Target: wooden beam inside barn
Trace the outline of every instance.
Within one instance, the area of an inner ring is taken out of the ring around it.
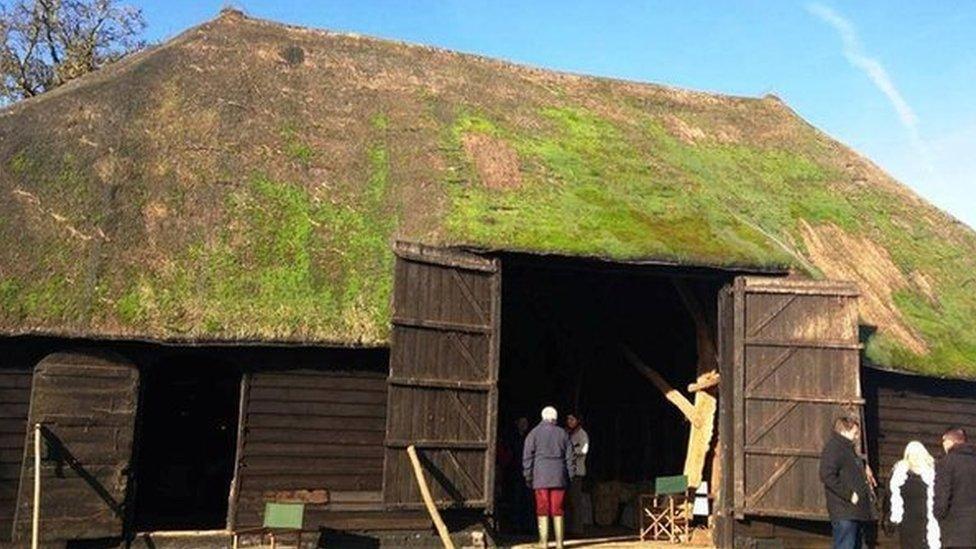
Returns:
[[[702,420],[698,415],[695,407],[680,391],[676,389],[669,383],[655,370],[646,364],[631,350],[628,347],[621,345],[621,349],[625,356],[634,368],[650,381],[663,395],[679,409],[693,426],[699,426]]]
[[[658,388],[685,416],[692,426],[689,436],[688,450],[686,454],[684,473],[688,478],[690,485],[697,486],[701,483],[705,460],[709,449],[714,430],[714,423],[717,407],[717,398],[705,391],[695,392],[695,403],[693,404],[678,390],[673,387],[657,372],[642,361],[627,346],[621,346],[622,351],[632,365]]]

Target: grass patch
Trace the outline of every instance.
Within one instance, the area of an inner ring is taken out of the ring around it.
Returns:
[[[370,118],[370,124],[374,130],[385,132],[389,127],[389,119],[385,113],[377,113]]]
[[[8,279],[0,280],[0,311],[2,315],[12,319],[19,319],[22,317],[21,306],[19,297],[21,290],[21,285],[16,280]]]
[[[8,163],[9,168],[14,175],[21,176],[31,173],[34,171],[35,164],[31,157],[26,150],[21,150],[11,157]]]
[[[384,141],[377,139],[367,152],[368,170],[364,183],[349,186],[349,193],[319,197],[303,186],[255,173],[243,187],[230,194],[223,208],[225,214],[219,233],[190,247],[185,257],[150,278],[135,282],[116,303],[117,317],[128,324],[146,322],[192,333],[241,337],[258,337],[255,326],[265,333],[289,334],[293,337],[345,340],[350,333],[359,334],[364,342],[378,342],[387,339],[392,287],[393,255],[389,244],[398,221],[390,201],[389,156]]]
[[[119,298],[115,304],[115,309],[118,316],[122,321],[129,325],[139,325],[143,323],[146,318],[147,313],[143,299],[142,292],[140,292],[138,287],[133,287]]]
[[[315,156],[315,151],[311,146],[301,139],[298,131],[294,126],[289,124],[284,127],[281,132],[281,136],[284,143],[284,150],[286,155],[291,159],[306,167],[310,166]]]

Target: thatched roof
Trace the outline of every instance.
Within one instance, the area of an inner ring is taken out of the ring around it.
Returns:
[[[809,125],[776,98],[730,97],[645,84],[555,73],[437,49],[279,25],[230,12],[148,51],[0,113],[0,332],[223,341],[256,340],[362,345],[384,345],[388,334],[393,239],[435,244],[723,266],[782,267],[861,283],[863,320],[878,327],[867,354],[881,365],[958,376],[976,376],[976,233],[930,205],[866,160]]]

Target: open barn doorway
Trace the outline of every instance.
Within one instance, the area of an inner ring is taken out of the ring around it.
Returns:
[[[144,372],[137,445],[135,507],[134,526],[137,531],[222,529],[226,527],[229,490],[234,470],[241,375],[240,370],[209,355],[177,353],[150,366]]]
[[[502,331],[500,355],[497,499],[496,513],[503,531],[509,534],[534,530],[531,506],[525,507],[531,497],[519,476],[521,440],[515,424],[523,416],[536,426],[542,406],[555,405],[562,425],[567,412],[582,416],[590,441],[584,485],[584,538],[636,534],[636,494],[651,493],[655,477],[684,474],[691,426],[687,416],[652,378],[654,373],[690,404],[696,397],[687,390],[702,374],[715,368],[714,340],[718,291],[733,275],[724,271],[679,269],[549,257],[539,258],[521,256],[503,256]],[[708,481],[712,467],[711,452],[701,458],[701,475]]]

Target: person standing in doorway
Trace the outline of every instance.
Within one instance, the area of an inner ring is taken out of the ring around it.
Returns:
[[[933,510],[935,474],[934,460],[923,444],[917,441],[911,441],[905,448],[902,460],[898,461],[893,468],[889,483],[890,499],[890,518],[892,523],[899,525],[900,548],[905,549],[940,549],[940,529]]]
[[[570,482],[567,505],[568,529],[571,534],[578,535],[582,533],[584,528],[583,503],[584,494],[583,489],[584,478],[586,474],[586,458],[589,451],[589,436],[582,426],[582,420],[579,414],[566,415],[566,429],[572,446],[574,469]]]
[[[858,421],[849,417],[839,417],[835,421],[832,433],[824,447],[820,457],[819,476],[825,488],[827,510],[831,522],[833,537],[833,548],[838,549],[861,549],[863,541],[863,523],[873,519],[871,504],[871,486],[865,464],[856,452],[855,446],[860,434],[860,426]]]
[[[525,440],[523,455],[523,472],[527,485],[534,490],[540,547],[548,547],[549,517],[553,520],[557,548],[562,549],[564,537],[564,515],[563,506],[568,479],[573,474],[574,464],[572,448],[568,433],[556,424],[558,416],[556,409],[547,405],[541,412],[541,422],[529,432]]]
[[[527,488],[521,461],[512,469],[509,484],[512,494],[512,526],[517,533],[527,533],[532,529],[531,518],[533,514],[531,501],[533,492]],[[511,441],[509,443],[517,462],[523,458],[525,441],[529,431],[530,426],[528,418],[521,416],[514,422]]]
[[[946,548],[976,548],[976,449],[968,443],[966,432],[961,428],[955,427],[946,430],[941,440],[946,454],[936,465],[934,497],[934,514],[940,524],[942,539],[942,546]]]

